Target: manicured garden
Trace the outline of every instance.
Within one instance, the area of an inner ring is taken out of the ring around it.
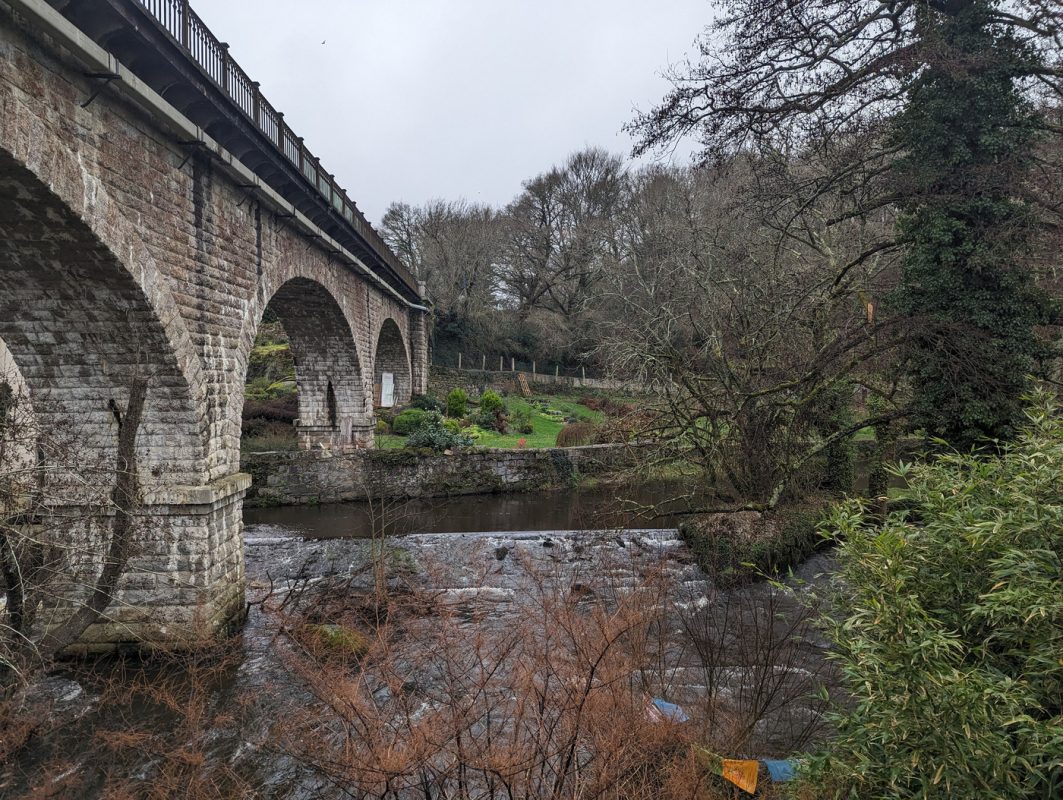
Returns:
[[[429,394],[414,396],[407,405],[394,409],[377,409],[376,447],[380,449],[425,448],[438,451],[472,447],[511,449],[568,446],[627,440],[637,400],[600,393],[571,395],[504,396],[493,390],[485,390],[480,397],[469,397],[463,389],[452,389],[445,398]],[[249,360],[241,446],[246,453],[297,449],[298,443],[293,424],[299,413],[294,364],[287,335],[277,321],[264,321]]]
[[[558,446],[560,437],[566,439],[562,432],[576,433],[575,441],[564,441],[560,444],[593,444],[608,426],[609,420],[632,411],[632,406],[612,398],[537,395],[532,397],[502,396],[489,389],[474,403],[461,389],[449,393],[445,400],[427,394],[413,398],[409,407],[378,412],[377,447],[383,449],[406,447],[428,447],[432,449],[446,449],[458,447],[515,448],[542,448]]]

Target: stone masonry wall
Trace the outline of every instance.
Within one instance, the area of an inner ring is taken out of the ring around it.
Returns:
[[[375,343],[385,325],[396,334],[392,352],[422,360],[405,373],[417,389],[425,381],[424,312],[397,299],[295,215],[285,201],[261,187],[249,191],[248,170],[159,96],[129,75],[104,87],[89,75],[114,68],[113,60],[45,8],[29,17],[0,0],[0,336],[24,380],[42,435],[68,437],[84,463],[114,465],[121,418],[133,380],[148,379],[148,393],[134,458],[145,497],[141,512],[149,532],[135,566],[122,584],[111,620],[89,635],[87,647],[140,639],[179,641],[202,627],[220,627],[242,605],[241,505],[248,476],[239,474],[239,443],[247,364],[262,314],[272,300],[292,335],[301,403],[300,442],[332,453],[371,443]],[[105,494],[113,482],[113,468],[81,482],[53,504],[92,509],[77,488]]]
[[[517,450],[477,449],[459,451],[449,455],[410,450],[359,451],[335,456],[310,452],[282,452],[245,454],[241,468],[253,476],[253,484],[246,501],[248,505],[294,505],[329,502],[359,501],[374,498],[420,497],[532,490],[567,486],[584,477],[608,477],[619,473],[634,463],[638,449],[627,445],[592,445],[583,447]]]

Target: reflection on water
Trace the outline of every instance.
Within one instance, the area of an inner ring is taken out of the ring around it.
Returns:
[[[245,509],[244,518],[249,535],[266,535],[279,529],[289,536],[294,533],[307,538],[361,538],[371,536],[375,530],[391,534],[508,531],[653,528],[674,526],[676,515],[688,509],[692,501],[689,485],[673,482],[653,482],[630,486],[600,486],[592,488],[520,493],[464,496],[308,506]]]

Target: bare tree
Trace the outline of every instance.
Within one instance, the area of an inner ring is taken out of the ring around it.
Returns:
[[[800,479],[819,480],[809,462],[847,439],[862,423],[845,419],[858,384],[889,397],[894,391],[879,363],[901,339],[904,332],[876,321],[873,298],[888,287],[895,262],[886,256],[870,257],[840,273],[824,265],[849,264],[867,241],[882,235],[881,227],[855,221],[844,227],[825,224],[831,209],[822,203],[787,226],[802,233],[780,239],[776,219],[748,199],[762,191],[757,173],[739,162],[726,172],[649,169],[635,178],[634,198],[622,227],[623,257],[610,279],[609,303],[613,305],[601,350],[617,374],[635,375],[640,382],[656,389],[655,412],[643,434],[658,441],[666,454],[697,464],[730,504],[771,509]]]
[[[11,377],[0,383],[8,388],[0,420],[0,583],[5,601],[0,611],[0,689],[13,691],[77,640],[110,607],[134,549],[137,513],[141,500],[137,473],[136,440],[147,397],[148,379],[138,374],[130,377],[125,408],[114,408],[118,431],[111,464],[102,461],[74,421],[61,429],[42,426],[34,413],[24,383]]]
[[[626,171],[619,157],[594,148],[575,153],[564,164],[526,182],[522,193],[504,212],[505,240],[500,273],[505,298],[539,342],[539,354],[556,358],[570,356],[587,349],[588,329],[594,325],[596,303],[607,266],[615,260],[613,227],[626,195]]]
[[[433,338],[436,346],[445,349],[456,346],[476,350],[494,349],[483,346],[497,336],[498,274],[500,239],[498,214],[488,207],[461,201],[436,200],[415,208],[405,204],[393,204],[385,213],[382,224],[383,235],[391,246],[427,286],[433,305]]]

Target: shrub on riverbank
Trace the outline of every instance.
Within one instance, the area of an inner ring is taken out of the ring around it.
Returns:
[[[424,424],[430,413],[419,409],[410,408],[403,411],[396,415],[392,422],[392,430],[396,435],[408,436]]]
[[[558,433],[556,442],[558,447],[571,447],[588,445],[593,442],[596,431],[596,427],[593,423],[587,422],[567,423],[563,429]]]
[[[259,452],[277,450],[288,450],[297,448],[297,439],[294,422],[298,415],[298,397],[295,393],[286,395],[261,399],[248,397],[245,401],[242,419],[242,429],[241,448],[249,452]]]
[[[412,397],[410,403],[411,408],[419,409],[425,411],[436,411],[443,413],[446,409],[444,402],[434,395],[430,394],[419,394]]]
[[[405,447],[427,449],[439,452],[471,446],[473,442],[472,438],[462,433],[451,431],[442,425],[427,421],[408,436]]]
[[[812,763],[812,783],[837,787],[822,796],[896,798],[925,797],[1057,798],[1063,789],[1063,524],[1063,424],[1055,406],[1042,397],[1031,411],[1027,431],[998,458],[946,454],[930,463],[903,468],[908,487],[901,492],[902,507],[881,520],[854,501],[838,507],[828,523],[839,542],[839,607],[851,609],[847,618],[827,622],[851,700],[835,718],[838,736],[829,753]]]
[[[718,584],[725,587],[737,585],[768,575],[776,575],[801,562],[823,545],[825,541],[816,528],[826,509],[825,503],[811,501],[801,505],[786,507],[769,512],[748,511],[704,514],[682,521],[679,526],[680,534],[690,548],[698,564]]]

